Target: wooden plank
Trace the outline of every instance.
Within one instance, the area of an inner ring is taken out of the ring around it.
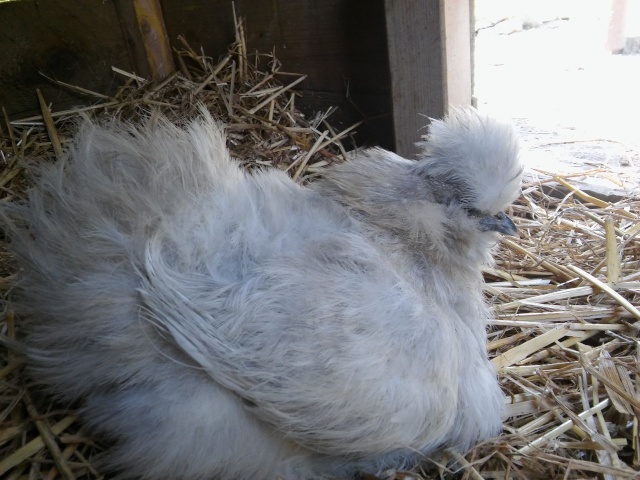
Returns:
[[[54,111],[95,100],[55,86],[38,73],[41,72],[52,78],[98,92],[107,93],[114,90],[120,79],[111,72],[111,65],[127,70],[132,69],[114,3],[100,0],[39,0],[38,2],[18,1],[0,3],[0,105],[4,106],[12,118],[22,117],[39,113],[40,109],[36,95],[36,88],[40,88],[45,100],[54,104]]]
[[[160,82],[174,72],[174,65],[172,60],[171,49],[165,27],[162,11],[158,0],[133,0],[136,16],[137,23],[141,34],[152,79]]]
[[[447,112],[449,105],[467,105],[471,103],[471,10],[469,0],[385,0],[385,8],[391,81],[395,143],[397,153],[407,157],[413,157],[418,151],[415,144],[428,120],[424,117],[439,118]]]
[[[263,2],[256,0],[235,0],[236,13],[245,18],[249,52],[267,53],[274,50],[285,71],[307,74],[307,80],[299,85],[302,96],[295,102],[309,117],[334,105],[340,108],[331,118],[331,122],[338,131],[366,117],[366,122],[358,128],[357,140],[360,145],[380,145],[391,150],[394,146],[391,112],[391,90],[385,25],[384,0],[331,0],[326,2],[274,0]],[[8,106],[13,118],[36,114],[39,109],[34,89],[41,88],[45,101],[54,103],[54,111],[94,100],[52,86],[36,72],[40,69],[54,78],[101,93],[109,93],[122,79],[110,71],[112,65],[143,77],[151,76],[135,10],[135,0],[115,0],[109,3],[98,0],[42,0],[38,2],[18,2],[0,3],[0,31],[8,33],[0,37],[0,80],[4,83],[0,93],[0,103]],[[194,48],[214,58],[224,54],[235,36],[231,4],[228,0],[160,0],[169,42],[179,48],[178,35],[183,35]],[[27,69],[15,66],[42,57],[47,58],[59,71],[32,66]],[[66,48],[52,57],[53,47],[61,44]],[[13,77],[5,74],[11,64],[15,71]],[[12,54],[19,55],[11,62],[4,61]],[[11,88],[7,88],[6,79],[14,79]],[[266,68],[269,58],[262,57],[261,61]]]
[[[471,6],[469,0],[442,1],[444,12],[444,47],[446,69],[445,86],[447,108],[453,106],[470,105],[472,100],[472,39]]]
[[[406,157],[413,157],[417,152],[415,145],[422,128],[428,120],[420,115],[431,117],[441,117],[445,112],[446,99],[444,70],[443,19],[444,12],[440,0],[385,0],[385,11],[388,41],[388,50],[391,79],[393,118],[396,153]]]
[[[126,51],[130,61],[131,67],[130,71],[143,78],[151,78],[151,69],[147,58],[147,54],[138,23],[134,4],[132,0],[114,0],[114,5],[116,9],[122,33],[126,46]]]

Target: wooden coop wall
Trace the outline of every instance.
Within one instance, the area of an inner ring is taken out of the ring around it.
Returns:
[[[358,128],[358,144],[376,144],[409,156],[415,152],[414,144],[427,120],[425,116],[438,117],[445,113],[448,104],[469,103],[471,99],[470,36],[470,1],[464,0],[235,0],[236,14],[244,19],[249,52],[269,53],[274,51],[284,70],[309,76],[298,88],[302,95],[297,104],[307,115],[338,105],[339,111],[331,119],[337,128],[346,127],[365,117],[367,121]],[[0,3],[0,103],[13,119],[39,113],[35,90],[39,87],[55,111],[96,100],[50,84],[39,72],[63,82],[105,94],[114,90],[125,78],[112,72],[111,66],[149,77],[153,69],[143,45],[146,26],[141,29],[138,9],[141,4],[160,4],[170,47],[181,48],[178,36],[183,36],[192,47],[215,59],[224,54],[235,36],[231,0],[19,0]]]
[[[283,65],[283,70],[307,75],[307,79],[299,87],[303,94],[296,104],[305,112],[324,110],[330,106],[338,106],[340,114],[330,119],[339,130],[362,119],[363,115],[373,119],[357,130],[366,131],[364,141],[393,147],[391,117],[389,65],[387,60],[384,5],[382,0],[264,0],[235,0],[236,13],[245,19],[245,28],[249,49],[265,53],[274,52]],[[161,0],[167,32],[172,40],[181,34],[187,38],[192,47],[202,46],[205,52],[221,51],[234,37],[234,24],[231,3],[227,0]]]
[[[13,119],[39,113],[35,89],[40,88],[47,101],[54,104],[54,110],[88,102],[88,98],[68,90],[54,86],[43,75],[67,83],[103,93],[114,90],[116,78],[111,69],[112,65],[129,71],[132,67],[127,47],[122,33],[118,13],[114,3],[101,0],[70,1],[66,0],[19,0],[0,3],[0,104]]]

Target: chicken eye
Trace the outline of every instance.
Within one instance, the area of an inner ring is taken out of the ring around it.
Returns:
[[[468,216],[473,217],[479,217],[483,216],[482,212],[480,210],[473,208],[465,208],[465,210]]]

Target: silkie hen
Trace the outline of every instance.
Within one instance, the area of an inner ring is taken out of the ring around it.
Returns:
[[[382,149],[367,150],[348,162],[326,169],[321,179],[303,188],[275,168],[248,174],[228,155],[222,130],[206,112],[183,129],[161,120],[140,125],[84,123],[63,162],[38,167],[36,183],[25,201],[2,205],[0,218],[21,275],[12,295],[20,317],[21,340],[31,376],[62,402],[77,404],[86,427],[113,443],[103,460],[106,468],[144,479],[325,479],[413,466],[423,454],[444,448],[465,449],[500,432],[503,397],[485,349],[487,309],[483,301],[481,266],[489,262],[497,232],[515,234],[515,224],[502,212],[519,194],[521,171],[514,127],[470,109],[455,110],[443,121],[433,121],[419,161],[409,161]]]

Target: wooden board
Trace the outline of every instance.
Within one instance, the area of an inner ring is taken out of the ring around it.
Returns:
[[[358,145],[382,145],[410,158],[415,152],[414,142],[418,141],[428,117],[441,117],[449,103],[467,103],[470,98],[469,0],[297,0],[235,0],[237,15],[244,17],[249,51],[274,52],[285,70],[309,76],[297,89],[303,94],[296,104],[309,116],[333,106],[340,108],[330,121],[339,129],[361,120],[366,122],[358,128]],[[94,100],[51,85],[39,72],[62,81],[101,93],[110,93],[122,79],[111,72],[112,65],[145,76],[150,76],[148,56],[136,17],[135,0],[41,0],[0,2],[0,103],[16,118],[38,111],[35,89],[40,87],[46,100],[57,110]],[[234,37],[233,11],[230,0],[159,0],[170,44],[179,49],[178,35],[185,37],[192,46],[215,58],[225,54]]]
[[[444,46],[442,42],[444,12],[440,8],[440,0],[415,1],[411,0],[385,0],[392,89],[393,118],[396,152],[407,157],[412,156],[418,151],[414,144],[419,138],[418,133],[428,120],[423,115],[430,117],[441,117],[445,112],[446,99],[445,82]],[[419,23],[416,18],[423,19]]]
[[[426,134],[424,127],[428,122],[428,118],[439,118],[446,114],[450,105],[471,105],[472,84],[471,59],[471,10],[469,0],[385,0],[385,14],[387,25],[393,113],[393,124],[396,152],[407,157],[412,157],[419,151],[415,144],[420,134]]]
[[[39,71],[58,80],[103,93],[111,92],[120,80],[111,71],[111,65],[127,70],[132,69],[114,3],[100,0],[68,1],[41,0],[0,2],[0,102],[14,118],[26,116],[39,111],[35,90],[40,87],[47,102],[55,103],[57,109],[88,102],[88,98],[56,87],[41,76]]]
[[[457,0],[455,1],[443,1],[444,15],[444,40],[446,87],[446,101],[448,107],[464,105],[470,105],[472,101],[472,36],[473,25],[472,18],[472,3],[468,0]]]

